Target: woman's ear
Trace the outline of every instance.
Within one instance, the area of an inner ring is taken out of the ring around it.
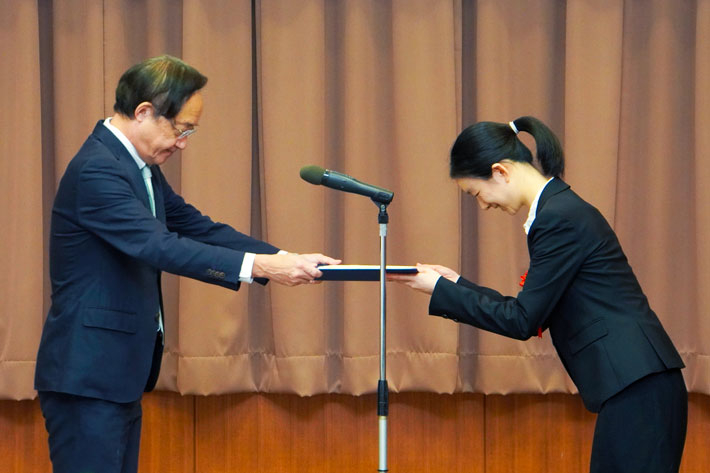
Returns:
[[[509,170],[510,163],[506,162],[499,162],[492,165],[491,170],[492,168],[492,178],[497,179],[503,179],[507,183],[510,179],[510,168]]]

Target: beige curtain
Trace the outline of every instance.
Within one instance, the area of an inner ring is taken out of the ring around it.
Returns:
[[[522,223],[525,217],[480,212],[447,178],[447,152],[460,128],[477,120],[507,121],[529,113],[547,121],[563,140],[568,164],[566,179],[576,191],[599,208],[614,227],[651,302],[686,361],[685,379],[691,390],[710,394],[706,311],[710,303],[703,286],[710,249],[703,236],[710,225],[708,152],[710,60],[710,0],[391,0],[288,0],[190,1],[0,0],[0,85],[6,93],[0,116],[0,225],[0,398],[31,398],[35,354],[49,301],[47,236],[53,193],[66,165],[98,120],[112,112],[114,86],[124,69],[148,56],[168,53],[182,57],[208,76],[202,125],[181,156],[174,156],[163,168],[174,188],[205,213],[292,252],[322,251],[355,265],[379,263],[377,209],[368,199],[309,185],[297,177],[300,167],[315,163],[394,190],[395,198],[389,208],[388,263],[438,262],[461,270],[465,276],[513,295],[528,262]],[[159,389],[204,394],[247,391],[360,394],[375,391],[379,370],[379,288],[377,283],[326,283],[309,287],[252,286],[235,292],[171,275],[164,279],[167,343]],[[388,379],[394,391],[575,392],[546,335],[520,343],[427,315],[428,297],[388,284]]]

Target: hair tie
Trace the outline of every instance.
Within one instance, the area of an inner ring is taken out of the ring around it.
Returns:
[[[509,124],[510,128],[514,131],[516,135],[520,132],[519,131],[516,126],[515,127],[514,121],[510,121]]]

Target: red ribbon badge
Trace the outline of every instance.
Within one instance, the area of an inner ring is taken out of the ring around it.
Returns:
[[[520,276],[520,284],[519,282],[520,287],[524,287],[526,280],[528,272],[527,270],[523,275]],[[538,332],[537,334],[538,338],[542,338],[542,327],[538,327]]]

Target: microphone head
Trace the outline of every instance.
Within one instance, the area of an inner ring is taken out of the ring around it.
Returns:
[[[301,167],[300,173],[300,177],[304,180],[312,184],[317,185],[323,184],[322,183],[323,178],[326,171],[323,167],[312,165]]]

